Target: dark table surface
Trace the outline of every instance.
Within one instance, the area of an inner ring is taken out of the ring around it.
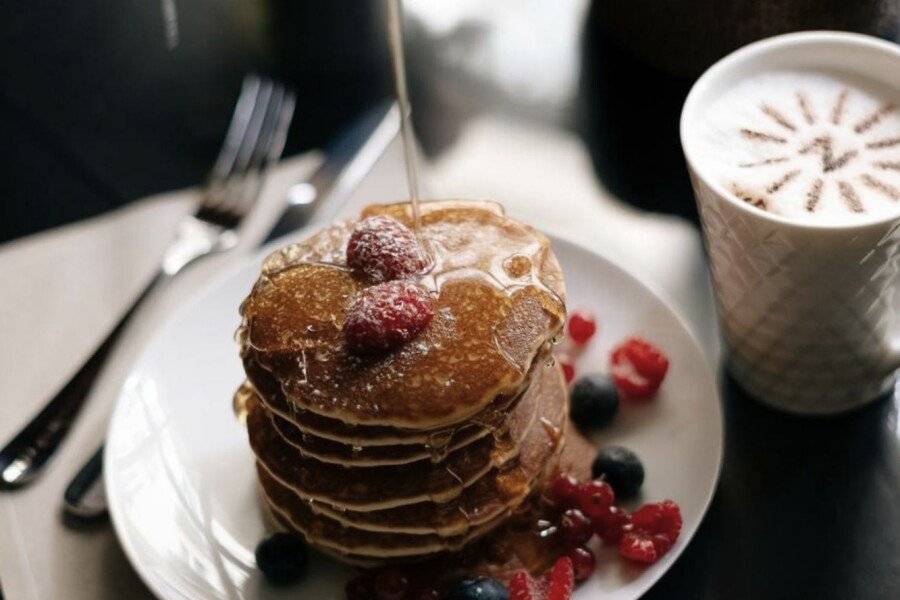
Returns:
[[[0,132],[8,157],[0,163],[0,241],[108,210],[144,195],[201,181],[217,149],[243,74],[251,69],[271,73],[295,84],[301,99],[287,152],[320,146],[354,115],[387,93],[387,64],[376,12],[360,3],[261,3],[263,13],[251,13],[244,3],[204,0],[180,3],[178,38],[174,46],[158,3],[89,1],[74,3],[31,2],[28,10],[0,9],[3,51],[0,55]],[[721,481],[706,518],[684,555],[648,594],[646,598],[749,599],[769,598],[900,599],[900,391],[853,413],[833,418],[803,419],[778,413],[748,399],[726,376],[723,391],[726,445]],[[692,217],[693,207],[677,149],[673,118],[692,77],[661,74],[589,29],[584,48],[578,106],[602,106],[601,117],[584,119],[584,113],[574,109],[565,124],[584,136],[601,179],[634,204]],[[418,124],[426,151],[437,154],[453,139],[454,118],[468,115],[465,103],[440,104],[427,73],[433,67],[428,38],[415,36],[414,99],[418,97]],[[644,112],[668,98],[648,129],[669,131],[662,144],[670,147],[662,170],[649,178],[636,178],[632,166],[640,147],[627,144],[630,134],[616,118],[624,111]],[[616,95],[617,82],[629,82],[638,70],[666,88],[652,99],[639,87],[633,102]]]

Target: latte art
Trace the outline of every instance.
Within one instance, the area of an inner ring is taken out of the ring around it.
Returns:
[[[801,71],[775,71],[756,74],[736,84],[710,103],[693,127],[694,144],[709,173],[739,199],[759,209],[793,219],[818,223],[858,222],[900,213],[900,99],[896,90],[839,74]]]

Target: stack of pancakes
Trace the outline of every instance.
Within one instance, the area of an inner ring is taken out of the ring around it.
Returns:
[[[264,503],[276,525],[303,535],[310,544],[349,563],[369,565],[387,561],[411,560],[457,550],[501,524],[553,471],[563,444],[567,403],[564,383],[548,352],[565,319],[564,292],[560,268],[543,234],[510,219],[493,203],[448,201],[423,203],[417,235],[433,261],[427,273],[412,279],[434,295],[434,318],[418,337],[389,353],[361,357],[347,350],[341,327],[353,293],[373,283],[346,268],[344,250],[355,221],[337,223],[306,240],[277,251],[265,260],[260,278],[241,307],[242,324],[237,335],[248,380],[237,393],[236,403],[245,414],[250,443],[256,457]],[[412,227],[409,204],[368,206],[361,216],[388,215]]]

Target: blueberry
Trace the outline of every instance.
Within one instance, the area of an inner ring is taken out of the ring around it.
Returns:
[[[269,582],[276,585],[286,585],[299,580],[308,561],[308,553],[306,543],[297,536],[286,533],[277,533],[264,540],[257,546],[255,556],[257,565]]]
[[[602,427],[610,422],[617,412],[619,404],[619,394],[611,379],[603,374],[597,373],[585,376],[577,380],[571,391],[570,398],[570,414],[572,420],[580,429],[585,431]]]
[[[592,464],[592,477],[597,478],[603,477],[614,490],[617,498],[626,498],[633,497],[639,490],[643,482],[645,474],[643,466],[637,455],[629,449],[619,446],[610,446],[600,450]]]
[[[495,579],[487,577],[479,577],[475,578],[468,578],[459,580],[450,586],[445,596],[445,600],[509,600],[509,593],[505,586],[500,582]]]

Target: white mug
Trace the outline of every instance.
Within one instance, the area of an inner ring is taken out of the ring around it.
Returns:
[[[702,220],[722,332],[726,343],[728,368],[738,383],[754,397],[777,408],[799,414],[832,414],[858,407],[882,395],[893,386],[900,358],[900,211],[873,222],[838,224],[814,224],[795,221],[756,208],[738,199],[706,172],[688,135],[710,101],[750,73],[772,69],[832,69],[863,76],[900,90],[900,46],[866,36],[836,32],[805,32],[778,36],[748,45],[717,62],[695,83],[684,105],[680,125],[681,140]]]

